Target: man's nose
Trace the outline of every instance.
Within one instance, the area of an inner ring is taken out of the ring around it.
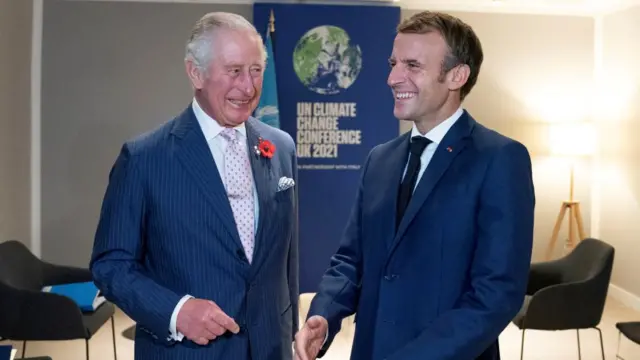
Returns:
[[[244,73],[241,77],[240,82],[238,87],[241,89],[246,96],[252,96],[254,95],[256,90],[255,87],[254,82],[254,78],[252,78],[250,74],[246,73]]]
[[[388,76],[387,83],[390,86],[394,86],[403,82],[405,79],[404,73],[397,66],[393,66],[395,67],[392,67]]]

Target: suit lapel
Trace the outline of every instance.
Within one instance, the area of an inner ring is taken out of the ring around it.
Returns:
[[[270,193],[276,190],[270,188],[273,177],[271,160],[255,153],[261,136],[251,118],[245,123],[247,132],[247,143],[254,180],[258,196],[256,200],[259,206],[259,216],[257,230],[255,234],[254,253],[252,264],[252,269],[258,269],[261,263],[264,259],[265,246],[264,242],[265,234],[266,220],[274,209],[271,208],[272,202],[268,201]]]
[[[383,198],[381,207],[383,210],[379,219],[383,223],[381,235],[386,247],[390,246],[394,238],[396,230],[396,210],[398,193],[403,173],[406,166],[409,150],[410,131],[399,138],[397,142],[389,149],[388,156],[382,159],[383,162],[381,168],[385,170],[380,174],[379,184],[388,184],[386,189],[381,190]]]
[[[204,196],[211,204],[213,208],[222,221],[225,228],[231,237],[236,242],[238,246],[242,247],[230,204],[228,200],[225,188],[208,145],[191,107],[191,105],[177,120],[176,125],[171,133],[178,138],[176,156],[203,192]]]
[[[408,205],[408,207],[395,235],[389,252],[390,256],[397,246],[410,224],[441,178],[458,154],[462,152],[467,144],[467,139],[472,130],[474,123],[466,111],[447,133],[437,148],[427,168],[424,172],[420,180]]]

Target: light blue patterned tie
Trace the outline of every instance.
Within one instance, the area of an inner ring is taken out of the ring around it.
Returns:
[[[251,263],[254,249],[254,204],[253,181],[251,167],[246,144],[239,139],[237,131],[234,129],[226,128],[220,133],[228,142],[225,152],[225,186],[233,213],[239,235],[248,260]]]

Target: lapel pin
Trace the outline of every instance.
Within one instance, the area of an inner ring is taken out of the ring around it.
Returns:
[[[446,150],[451,153],[453,151],[452,147],[447,147]]]

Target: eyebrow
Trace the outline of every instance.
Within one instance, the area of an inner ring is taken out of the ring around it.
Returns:
[[[224,65],[226,66],[224,67],[228,69],[236,68],[251,67],[249,68],[256,67],[263,67],[263,65],[259,63],[249,64],[232,63]]]
[[[414,59],[404,59],[400,60],[400,62],[406,64],[421,65],[423,64],[419,61]],[[393,58],[389,58],[389,63],[396,62],[396,63],[398,62],[397,59]]]

